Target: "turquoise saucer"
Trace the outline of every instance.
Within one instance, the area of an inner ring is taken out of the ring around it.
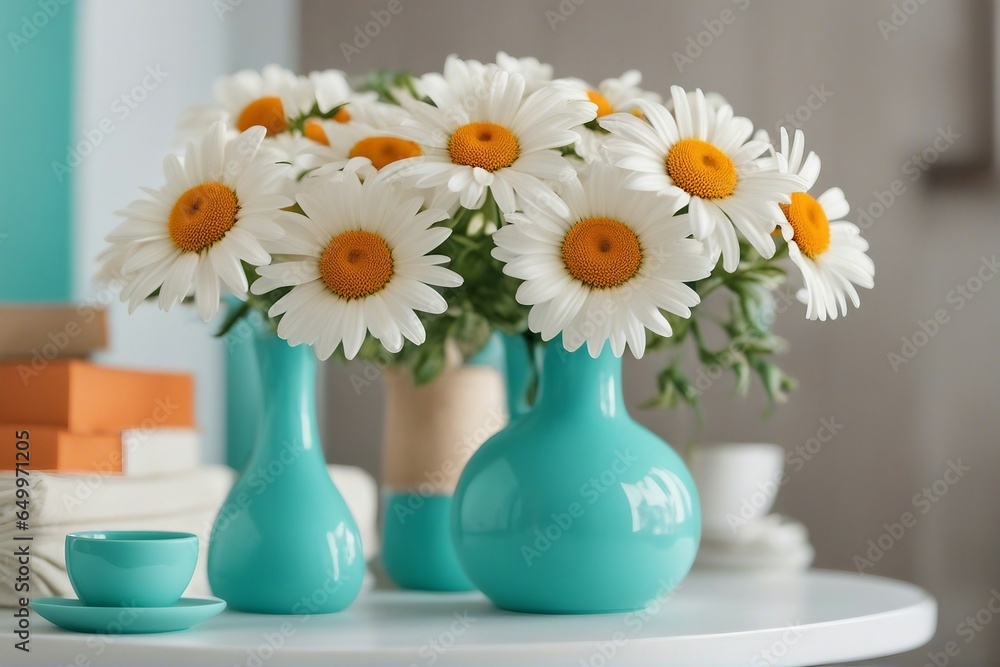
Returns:
[[[107,634],[139,634],[173,632],[190,628],[221,613],[226,607],[226,602],[215,597],[197,598],[183,598],[170,607],[104,607],[86,606],[79,599],[50,597],[34,599],[30,603],[31,608],[44,618],[61,628],[76,632]]]

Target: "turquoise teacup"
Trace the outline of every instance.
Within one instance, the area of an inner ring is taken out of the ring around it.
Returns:
[[[65,552],[67,569],[71,583],[81,601],[88,606],[111,607],[166,607],[175,604],[180,598],[193,576],[198,554],[198,536],[189,533],[150,531],[86,531],[66,535]]]

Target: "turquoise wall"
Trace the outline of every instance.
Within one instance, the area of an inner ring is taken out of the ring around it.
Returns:
[[[0,4],[0,114],[4,135],[0,145],[0,301],[67,301],[72,298],[73,246],[71,212],[72,167],[76,158],[66,159],[72,135],[72,95],[75,9],[72,0],[3,0]]]

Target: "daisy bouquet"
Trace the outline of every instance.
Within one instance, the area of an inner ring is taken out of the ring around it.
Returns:
[[[839,188],[809,195],[819,176],[820,158],[805,151],[802,132],[782,133],[776,146],[719,96],[673,87],[667,100],[643,88],[635,70],[593,86],[579,79],[555,78],[549,65],[500,53],[493,64],[449,57],[442,72],[417,77],[380,70],[353,88],[338,70],[299,76],[276,66],[238,73],[217,83],[214,104],[186,113],[180,125],[185,149],[164,159],[164,185],[127,206],[104,254],[105,273],[117,276],[130,309],[153,297],[163,311],[191,299],[205,321],[216,315],[224,289],[244,300],[222,327],[257,309],[290,344],[313,344],[318,357],[369,358],[409,368],[418,382],[429,382],[444,368],[446,343],[472,355],[495,330],[543,342],[558,338],[570,352],[584,346],[596,357],[606,345],[619,357],[627,346],[637,358],[653,348],[666,355],[655,404],[696,403],[697,393],[682,366],[689,342],[701,364],[734,372],[741,391],[756,373],[771,397],[780,400],[792,383],[770,359],[784,344],[772,332],[774,298],[792,266],[801,276],[798,293],[809,319],[834,319],[859,303],[857,287],[872,288],[874,269],[857,226],[843,219],[850,209]],[[720,305],[691,310],[711,295]]]

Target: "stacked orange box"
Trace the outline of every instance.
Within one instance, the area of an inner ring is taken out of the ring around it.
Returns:
[[[146,474],[176,470],[198,465],[199,439],[194,427],[194,384],[192,375],[107,367],[81,359],[63,357],[83,355],[106,346],[106,324],[103,310],[83,311],[75,307],[0,306],[0,415],[0,470],[13,470],[16,466],[18,441],[27,440],[30,444],[29,470]]]

